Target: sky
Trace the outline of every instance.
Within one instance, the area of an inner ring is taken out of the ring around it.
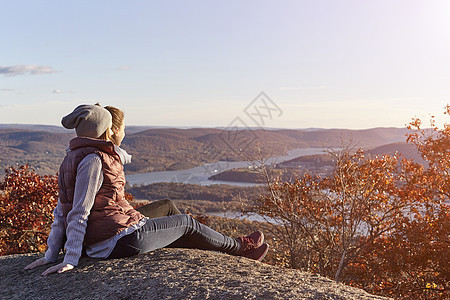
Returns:
[[[220,1],[80,0],[74,1],[0,0],[2,15],[0,23],[0,123],[60,125],[60,119],[81,104],[113,105],[124,110],[127,125],[207,127],[226,126],[289,128],[343,128],[358,129],[378,127],[403,127],[415,116],[427,120],[432,115],[442,115],[444,106],[450,102],[450,0],[380,0],[374,1],[344,0],[290,1],[240,0]]]

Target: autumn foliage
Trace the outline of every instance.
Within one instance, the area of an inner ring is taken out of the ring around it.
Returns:
[[[331,175],[322,177],[305,174],[295,180],[285,181],[271,177],[263,168],[268,188],[254,203],[252,211],[271,219],[277,251],[274,261],[279,264],[320,274],[374,293],[397,298],[420,299],[442,299],[449,297],[450,281],[449,259],[450,255],[450,125],[446,123],[443,128],[439,128],[432,117],[430,128],[424,128],[420,119],[414,119],[408,126],[410,130],[407,141],[414,144],[426,163],[422,165],[406,159],[399,154],[371,157],[361,149],[346,148],[336,152],[331,152],[335,167]],[[53,218],[52,212],[56,204],[58,189],[56,176],[40,176],[27,166],[8,168],[0,187],[0,255],[45,251],[46,241]],[[446,105],[443,117],[450,116],[450,106]],[[126,194],[127,200],[132,201],[132,195]]]
[[[330,153],[334,156],[335,168],[332,175],[323,178],[306,174],[293,181],[284,182],[266,176],[268,192],[256,201],[253,211],[278,221],[273,228],[287,254],[289,266],[320,274],[367,290],[373,293],[402,298],[444,298],[448,296],[450,277],[449,265],[450,251],[450,231],[449,208],[450,202],[450,125],[438,128],[432,119],[431,128],[422,129],[420,120],[414,119],[409,126],[411,130],[407,140],[416,145],[419,152],[428,165],[424,166],[404,158],[400,155],[367,157],[362,149],[354,151],[348,149]],[[444,114],[449,115],[450,109],[448,105]]]
[[[0,255],[34,252],[38,251],[43,252],[46,248],[46,242],[53,219],[53,211],[57,202],[58,188],[56,176],[41,176],[37,174],[27,165],[16,168],[11,167],[5,170],[6,174],[2,182],[0,182]]]

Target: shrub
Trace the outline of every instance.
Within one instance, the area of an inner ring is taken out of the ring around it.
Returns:
[[[56,205],[58,196],[58,191],[57,176],[52,175],[40,176],[32,169],[27,165],[16,168],[10,167],[5,170],[6,174],[3,180],[0,184],[0,255],[4,255],[17,253],[40,252],[44,252],[46,247],[46,242],[53,219],[53,211]]]
[[[306,174],[294,181],[286,182],[271,178],[266,174],[268,193],[261,196],[254,204],[252,209],[262,215],[278,220],[282,226],[274,226],[274,231],[288,249],[289,266],[321,274],[365,289],[371,292],[395,297],[421,299],[439,299],[448,296],[450,277],[448,260],[450,253],[449,235],[450,231],[450,125],[445,123],[444,128],[437,128],[433,118],[429,129],[422,129],[420,119],[414,119],[408,127],[412,130],[407,140],[415,145],[427,165],[421,165],[397,155],[365,159],[363,150],[353,152],[348,149],[335,154],[335,168],[331,176],[323,178]],[[444,115],[450,115],[450,106],[446,105]]]

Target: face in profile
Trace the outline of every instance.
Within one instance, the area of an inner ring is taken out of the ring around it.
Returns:
[[[113,139],[116,145],[119,146],[120,146],[125,136],[125,123],[123,122],[120,127],[121,128],[115,129],[113,128],[112,130],[114,134],[113,137]]]

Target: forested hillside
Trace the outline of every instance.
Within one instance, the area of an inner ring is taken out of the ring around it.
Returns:
[[[129,173],[186,169],[206,163],[222,160],[231,161],[260,158],[259,148],[263,157],[286,154],[289,149],[313,147],[340,147],[343,143],[354,144],[360,147],[371,148],[390,143],[405,141],[406,129],[396,128],[377,128],[365,130],[324,129],[306,130],[293,130],[283,129],[277,130],[249,129],[241,131],[209,128],[178,129],[174,128],[156,128],[139,131],[141,127],[131,127],[123,142],[122,147],[133,155],[133,161],[124,170]],[[53,174],[57,172],[59,165],[63,158],[70,139],[76,136],[74,131],[62,130],[58,127],[35,125],[24,126],[13,125],[9,126],[3,125],[0,129],[0,170],[8,166],[14,166],[29,163],[39,174]]]

